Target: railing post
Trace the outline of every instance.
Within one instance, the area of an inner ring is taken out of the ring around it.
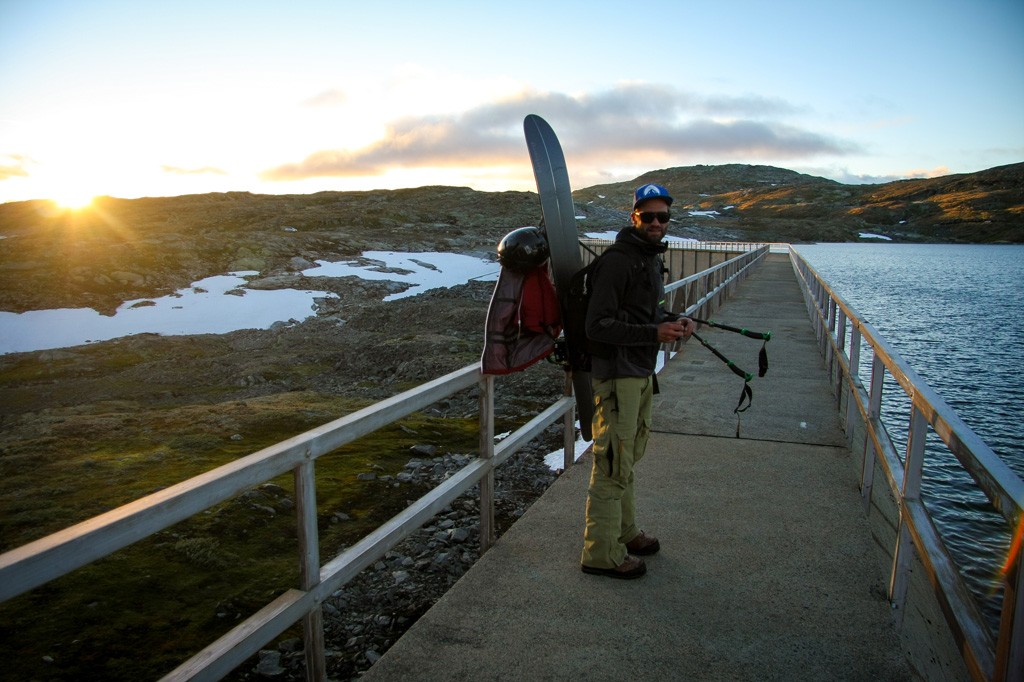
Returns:
[[[867,424],[864,426],[869,429],[876,428],[880,421],[880,416],[883,386],[884,382],[884,364],[881,358],[876,354],[873,359],[868,408]],[[864,445],[861,490],[865,513],[869,513],[871,501],[871,490],[873,481],[876,457],[872,439],[869,434],[866,434]]]
[[[811,300],[813,312],[812,322],[815,332],[815,337],[820,346],[823,333],[822,328],[823,324],[822,320],[821,301],[821,296],[822,288],[821,283],[815,279],[811,283]]]
[[[1004,593],[996,651],[994,680],[1001,682],[1022,682],[1024,678],[1024,515],[1019,519],[1003,570]]]
[[[567,410],[563,417],[563,471],[567,471],[573,464],[575,459],[575,415],[578,411],[578,407],[571,410]],[[565,372],[564,395],[569,396],[573,395],[573,388],[571,372]]]
[[[920,504],[921,480],[928,424],[925,417],[915,404],[911,410],[903,486],[899,503],[899,522],[890,583],[890,600],[896,611],[896,626],[902,625],[907,589],[909,582],[909,572],[914,550],[911,534],[908,525],[908,504]]]
[[[836,352],[838,357],[842,357],[846,350],[846,326],[847,318],[845,312],[838,310],[838,324],[836,332],[837,349]],[[837,375],[835,391],[836,400],[841,402],[842,391],[844,376],[841,366],[837,368]]]
[[[861,339],[861,333],[859,328],[854,326],[851,331],[850,354],[849,352],[850,362],[850,368],[851,376],[855,378],[855,384],[860,384],[860,361]]]
[[[849,401],[848,399],[846,416],[847,438],[848,445],[852,445],[853,439],[853,430],[849,425],[853,423],[854,413],[856,408],[857,396],[856,391],[858,386],[861,386],[859,363],[860,363],[861,335],[859,327],[853,326],[851,330],[849,358],[850,374]]]
[[[320,583],[320,567],[314,460],[306,459],[293,469],[297,514],[298,536],[300,555],[300,588],[308,593]],[[326,669],[322,609],[319,605],[303,617],[304,654],[306,670],[305,678],[309,682],[322,682],[327,679]]]
[[[832,340],[836,327],[838,307],[835,300],[829,295],[828,306],[828,333],[826,337],[825,354],[826,364],[830,378],[834,377],[836,372],[838,363],[833,348]]]
[[[818,306],[820,318],[818,325],[819,329],[818,338],[820,351],[823,357],[825,356],[830,332],[828,324],[828,309],[830,301],[828,292],[823,283],[818,282]]]
[[[839,318],[838,323],[837,336],[838,348],[845,352],[846,350],[847,322],[848,318],[844,310],[839,309],[838,314]]]
[[[494,460],[494,375],[481,374],[479,385],[479,458],[487,460]],[[479,505],[480,519],[479,528],[481,557],[495,542],[494,520],[494,471],[492,466],[479,482]]]

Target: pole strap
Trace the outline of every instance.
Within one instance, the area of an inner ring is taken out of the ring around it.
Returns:
[[[700,343],[714,354],[718,358],[727,365],[732,372],[744,380],[744,383],[741,390],[740,397],[734,412],[737,416],[736,438],[740,438],[740,414],[750,408],[752,401],[752,389],[748,383],[754,378],[750,373],[745,372],[723,354],[706,341],[697,333],[693,333],[692,336],[697,339]],[[765,357],[765,372],[767,362]]]
[[[712,320],[706,320],[690,317],[690,319],[697,323],[706,325],[741,334],[750,338],[767,341],[771,340],[771,332],[758,332],[718,323]]]

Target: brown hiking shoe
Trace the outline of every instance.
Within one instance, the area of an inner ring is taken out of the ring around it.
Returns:
[[[646,572],[646,565],[643,560],[637,557],[627,554],[622,563],[615,567],[611,568],[596,568],[585,565],[581,565],[581,569],[585,573],[610,577],[621,579],[634,579],[643,576]]]
[[[658,552],[660,548],[660,544],[658,539],[642,531],[635,538],[626,544],[627,551],[633,555],[642,556],[652,555]]]

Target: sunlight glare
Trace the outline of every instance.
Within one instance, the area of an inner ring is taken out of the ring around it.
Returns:
[[[86,190],[78,191],[70,190],[58,193],[50,199],[60,208],[71,210],[81,210],[91,205],[97,196]]]
[[[65,210],[80,210],[91,206],[96,198],[107,193],[103,189],[115,184],[112,180],[116,175],[105,166],[90,166],[81,160],[96,158],[91,154],[84,152],[77,157],[65,158],[39,174],[40,195],[48,198],[58,207]]]

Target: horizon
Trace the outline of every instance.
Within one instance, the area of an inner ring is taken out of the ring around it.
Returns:
[[[489,193],[498,193],[508,191],[521,191],[537,193],[535,186],[519,190],[487,189],[477,189],[463,185],[439,185],[434,183],[424,185],[389,188],[378,187],[365,190],[343,189],[329,189],[306,192],[286,191],[277,192],[244,190],[216,190],[173,195],[148,195],[133,197],[125,197],[103,194],[90,196],[90,201],[77,205],[66,205],[50,198],[32,198],[0,202],[0,206],[16,203],[42,202],[56,204],[62,209],[77,211],[86,209],[97,200],[106,200],[129,201],[147,199],[170,199],[213,194],[250,194],[256,196],[310,196],[317,193],[332,192],[344,193],[351,192],[371,193],[423,189],[429,187],[465,187],[473,191]],[[1023,160],[966,173],[957,173],[915,178],[897,178],[876,183],[860,182],[837,183],[848,185],[886,184],[894,182],[935,179],[986,172],[1000,167],[1024,164]],[[573,192],[632,181],[638,177],[658,171],[644,171],[635,177],[611,182],[572,188]],[[694,166],[682,166],[658,170],[669,171],[688,168],[707,167],[717,168],[730,165],[763,166],[765,164],[698,164]],[[795,172],[791,169],[774,166],[766,167]],[[622,200],[628,203],[629,197],[627,196]],[[801,174],[810,177],[824,177]]]
[[[654,0],[638,10],[635,4],[525,1],[512,8],[451,1],[431,5],[395,0],[386,20],[354,1],[300,0],[285,8],[268,0],[244,3],[183,0],[171,8],[114,0],[0,0],[0,130],[0,203],[48,198],[70,207],[100,195],[126,199],[231,192],[275,195],[399,189],[435,185],[468,187],[480,191],[534,191],[521,120],[531,112],[547,119],[561,139],[574,188],[628,181],[651,169],[726,164],[768,165],[853,185],[971,173],[1024,160],[1024,69],[1018,68],[1024,39],[1024,4],[1007,0],[971,4],[873,0],[831,3],[785,0],[770,5],[744,0],[701,6]],[[556,36],[544,50],[526,46],[541,29]],[[983,105],[970,93],[989,93]]]

